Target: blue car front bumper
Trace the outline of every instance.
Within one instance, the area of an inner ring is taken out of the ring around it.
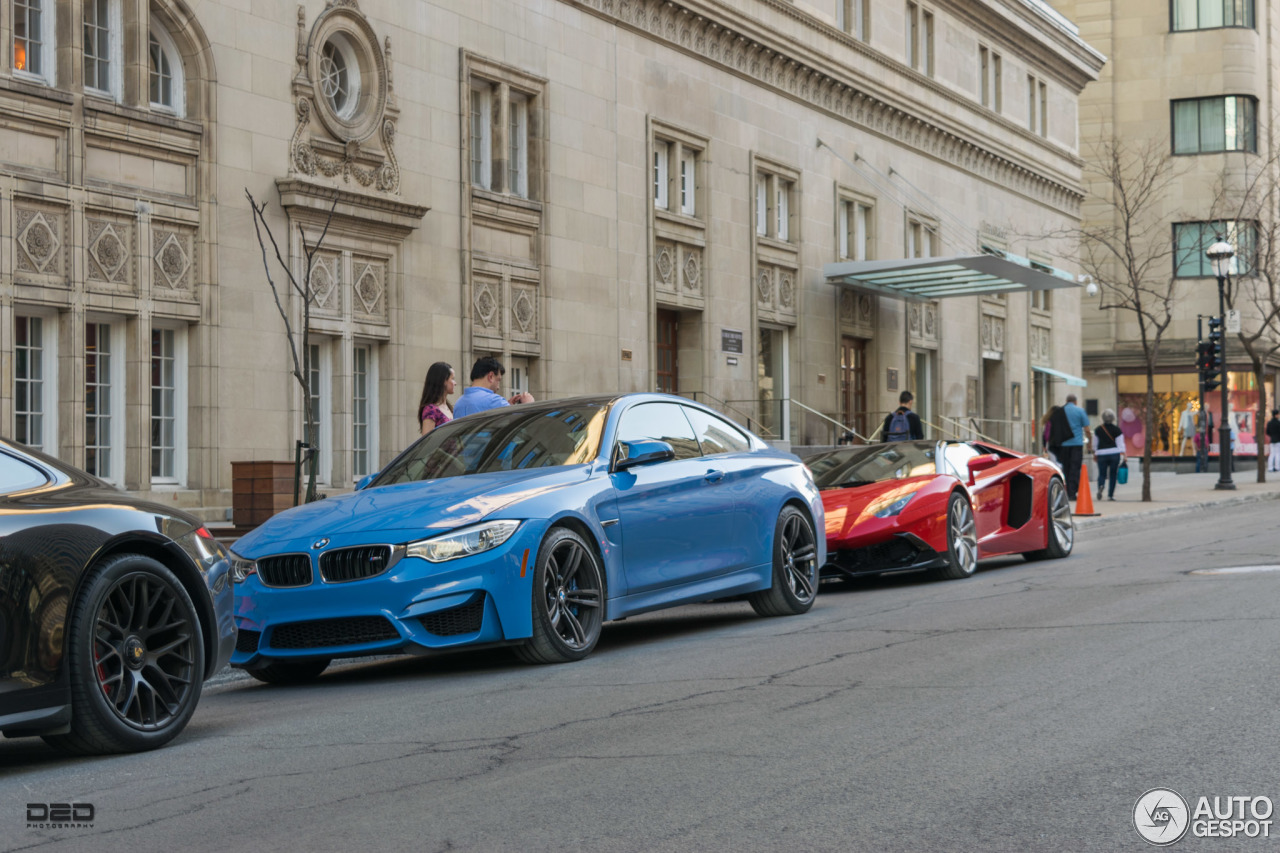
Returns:
[[[321,579],[318,552],[308,551],[312,567],[311,582],[301,587],[266,586],[258,575],[251,575],[238,585],[236,600],[237,646],[231,660],[233,666],[250,669],[277,661],[357,656],[400,652],[423,653],[472,645],[515,641],[532,636],[531,596],[538,548],[548,526],[547,521],[526,520],[505,543],[487,552],[440,563],[405,556],[380,575],[356,581],[333,583]],[[326,551],[369,543],[369,534],[361,533],[360,542],[332,541]],[[279,553],[301,553],[304,548],[277,548]]]

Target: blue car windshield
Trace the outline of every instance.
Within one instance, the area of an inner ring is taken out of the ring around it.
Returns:
[[[570,465],[588,462],[596,457],[608,409],[606,405],[575,405],[562,408],[540,407],[514,406],[487,413],[460,418],[435,429],[394,461],[371,482],[370,487],[472,474]]]

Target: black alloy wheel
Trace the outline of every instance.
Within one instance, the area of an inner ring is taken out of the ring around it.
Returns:
[[[198,703],[204,674],[205,654],[202,630],[190,597],[176,576],[158,561],[139,555],[125,554],[111,557],[95,568],[77,598],[69,625],[67,655],[72,691],[72,720],[70,733],[45,737],[51,744],[73,753],[108,753],[154,749],[170,741],[186,726]]]
[[[808,611],[815,601],[819,579],[816,539],[813,526],[806,514],[794,506],[788,505],[781,511],[775,526],[772,583],[769,589],[753,593],[747,599],[758,615],[767,616],[797,615]]]
[[[1074,544],[1074,523],[1070,503],[1062,480],[1054,476],[1050,481],[1046,504],[1045,523],[1047,530],[1047,543],[1046,548],[1033,552],[1024,553],[1024,558],[1029,561],[1066,558],[1072,552]]]
[[[600,637],[603,621],[604,586],[600,562],[593,548],[569,528],[554,528],[547,535],[539,549],[533,582],[532,607],[533,635],[515,651],[523,661],[540,664],[576,661],[586,657],[594,648]]]
[[[972,576],[976,571],[978,560],[978,550],[975,519],[969,499],[960,492],[953,492],[949,498],[947,520],[947,551],[944,564],[934,572],[939,579],[962,579]]]

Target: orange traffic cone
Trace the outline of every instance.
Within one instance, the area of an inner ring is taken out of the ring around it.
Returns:
[[[1091,494],[1093,485],[1089,477],[1087,462],[1082,462],[1082,469],[1078,485],[1078,492],[1076,508],[1073,515],[1080,516],[1099,516],[1101,513],[1095,512]]]

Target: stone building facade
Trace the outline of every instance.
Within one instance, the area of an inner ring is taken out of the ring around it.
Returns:
[[[413,440],[421,380],[432,361],[448,360],[463,381],[475,356],[496,353],[508,366],[507,382],[542,399],[605,390],[665,390],[698,397],[770,435],[803,444],[830,441],[834,421],[868,428],[910,387],[929,421],[985,419],[1018,443],[1046,393],[1036,366],[1078,371],[1079,301],[1074,290],[909,303],[828,284],[822,266],[837,260],[974,254],[983,246],[1070,268],[1065,249],[1035,237],[1076,223],[1082,198],[1077,128],[1079,94],[1103,60],[1042,0],[465,0],[309,0],[300,4],[172,0],[11,0],[0,13],[0,413],[3,430],[128,488],[192,506],[227,506],[232,461],[291,457],[304,406],[247,197],[262,203],[281,256],[299,281],[311,252],[312,409],[320,415],[320,480],[344,489]],[[295,327],[303,304],[277,265],[271,273]]]
[[[1275,47],[1277,22],[1274,4],[1249,0],[1227,3],[1215,0],[1129,0],[1098,3],[1058,0],[1053,5],[1076,20],[1087,40],[1111,58],[1097,81],[1086,88],[1080,99],[1082,154],[1089,158],[1100,140],[1119,139],[1133,150],[1150,143],[1174,159],[1175,179],[1157,204],[1170,245],[1159,271],[1175,283],[1175,309],[1159,353],[1156,381],[1154,455],[1162,457],[1193,457],[1193,414],[1200,406],[1196,360],[1199,316],[1218,315],[1217,283],[1204,252],[1220,233],[1237,246],[1236,273],[1250,273],[1249,256],[1258,246],[1256,223],[1236,220],[1241,190],[1264,169],[1272,169],[1270,128],[1275,109],[1269,84],[1280,56]],[[1090,384],[1087,395],[1099,409],[1116,408],[1132,452],[1142,452],[1141,414],[1145,407],[1146,369],[1134,313],[1099,309],[1100,300],[1089,300],[1083,308],[1083,369]],[[1253,454],[1258,385],[1238,338],[1228,334],[1230,404],[1237,453]],[[1258,328],[1261,315],[1257,301],[1242,301],[1242,326],[1248,334]],[[1085,220],[1097,223],[1115,215],[1113,207],[1098,201],[1085,203]],[[1280,362],[1273,353],[1264,379],[1268,400],[1275,401],[1275,372]],[[1219,391],[1204,399],[1215,425],[1221,421]],[[1106,187],[1094,186],[1093,198],[1105,197]],[[1276,186],[1274,176],[1257,184]]]

